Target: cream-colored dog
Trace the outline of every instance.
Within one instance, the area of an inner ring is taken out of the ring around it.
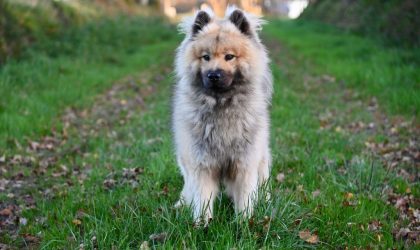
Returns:
[[[265,183],[269,176],[271,159],[269,144],[269,108],[272,92],[272,76],[269,67],[269,61],[265,48],[261,43],[257,32],[261,29],[262,20],[235,8],[228,8],[224,19],[215,18],[210,11],[199,11],[194,18],[183,22],[181,27],[186,36],[177,51],[176,64],[177,82],[175,88],[173,108],[173,128],[177,160],[184,179],[184,185],[178,205],[185,204],[192,206],[195,220],[202,218],[207,222],[212,216],[214,199],[218,194],[221,184],[224,184],[227,193],[233,199],[236,211],[246,216],[251,215],[259,186]]]

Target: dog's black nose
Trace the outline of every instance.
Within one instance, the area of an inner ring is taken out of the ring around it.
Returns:
[[[217,71],[212,71],[208,72],[207,76],[210,81],[214,83],[218,82],[222,78],[222,74],[220,70],[215,70]]]

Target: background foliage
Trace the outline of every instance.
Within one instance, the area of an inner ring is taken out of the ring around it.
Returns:
[[[88,23],[102,18],[109,19],[114,16],[126,15],[131,16],[138,14],[148,15],[152,10],[138,7],[140,6],[134,1],[127,0],[123,1],[111,1],[91,0],[81,1],[77,0],[73,1],[54,1],[48,0],[26,1],[20,1],[0,0],[0,65],[5,63],[6,60],[12,58],[20,58],[25,55],[26,50],[31,47],[37,42],[44,49],[50,50],[52,44],[49,40],[58,40],[69,39],[75,34],[74,29]],[[89,28],[85,31],[89,33]],[[103,28],[100,25],[98,29]],[[76,40],[81,37],[77,37]]]
[[[345,29],[371,35],[379,35],[394,43],[409,46],[420,46],[420,2],[417,0],[389,0],[387,1],[375,0],[317,0],[312,2],[304,12],[302,17],[308,19],[317,20],[335,25]]]

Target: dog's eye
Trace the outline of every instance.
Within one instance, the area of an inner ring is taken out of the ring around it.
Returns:
[[[202,58],[206,61],[210,61],[210,56],[208,55],[203,55]]]
[[[228,55],[225,55],[225,60],[228,61],[233,60],[231,59],[235,58],[235,55],[230,54],[226,54]]]

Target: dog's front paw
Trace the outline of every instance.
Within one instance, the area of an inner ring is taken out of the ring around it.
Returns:
[[[180,208],[184,206],[185,204],[184,199],[180,198],[174,205],[173,207],[176,208]]]
[[[184,205],[183,204],[179,199],[174,205],[173,207],[176,208],[180,208]]]
[[[194,227],[197,228],[207,228],[213,219],[212,217],[202,216],[199,218],[194,220]]]

